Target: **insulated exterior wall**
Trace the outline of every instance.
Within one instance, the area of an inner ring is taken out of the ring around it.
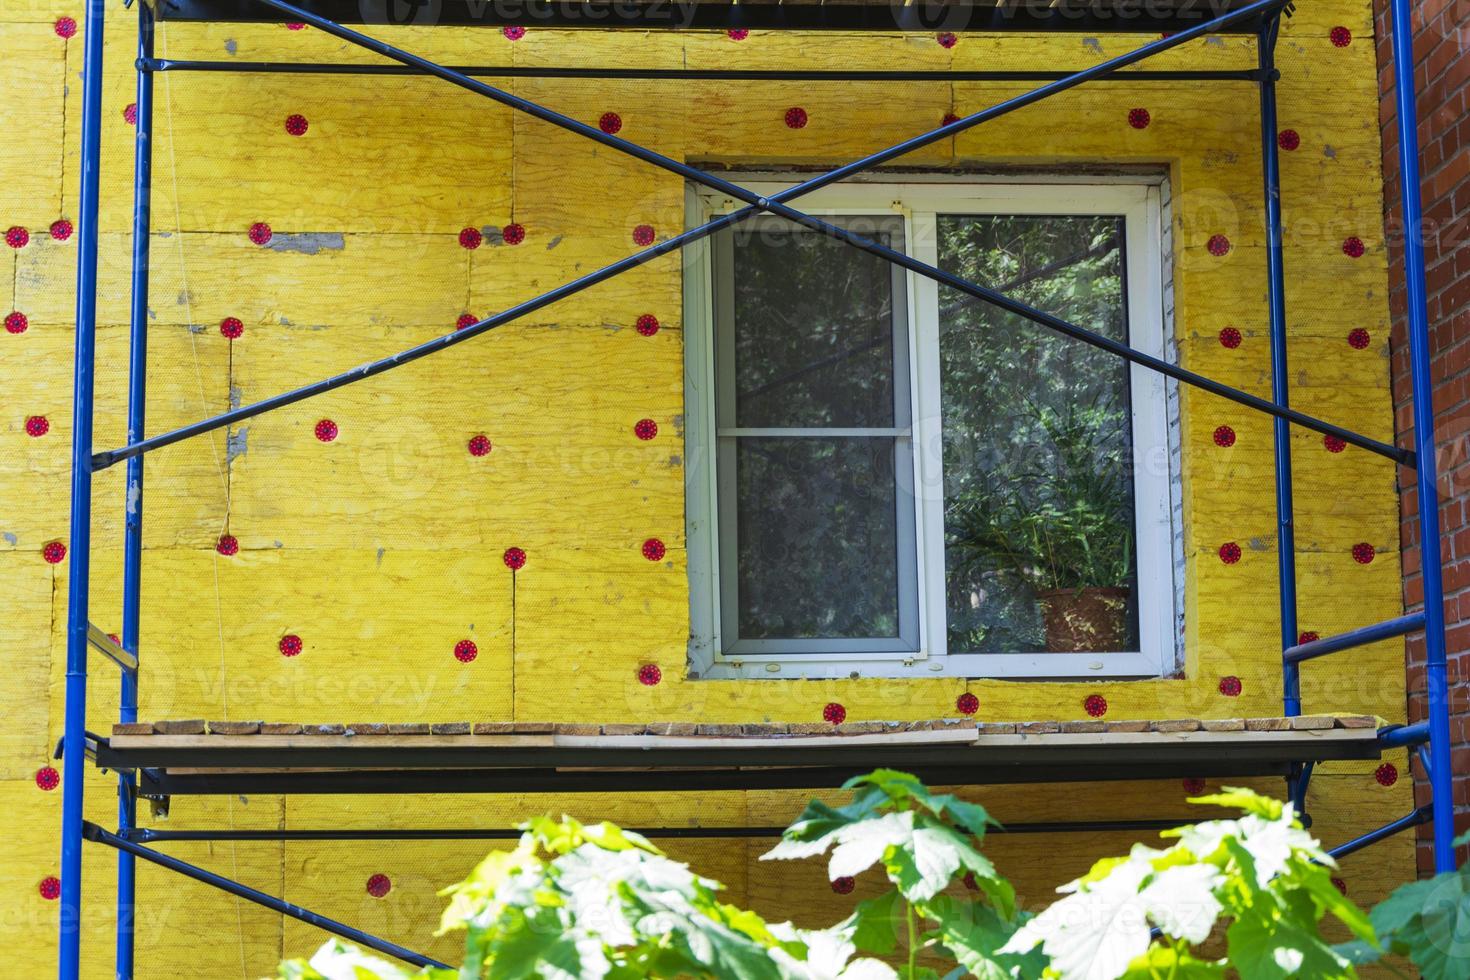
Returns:
[[[852,721],[945,718],[969,690],[984,720],[1080,719],[1087,695],[1104,695],[1109,719],[1276,715],[1281,691],[1270,420],[1206,394],[1181,396],[1185,660],[1176,677],[1095,684],[945,679],[708,681],[688,678],[681,262],[675,254],[404,369],[149,455],[146,465],[141,717],[326,721],[818,721],[831,701]],[[632,253],[645,225],[661,241],[684,226],[683,180],[432,79],[174,73],[157,77],[148,430],[161,431],[412,346]],[[81,53],[80,3],[0,0],[0,226],[27,230],[25,244],[0,250],[9,328],[0,339],[0,653],[0,787],[12,847],[0,866],[4,942],[50,972],[58,908],[39,891],[58,864],[59,792],[42,788],[62,724],[67,558],[48,563],[44,546],[66,539],[75,260]],[[1042,165],[1086,174],[1121,164],[1159,166],[1169,175],[1173,327],[1182,363],[1262,396],[1270,392],[1257,92],[1249,83],[1087,86],[924,149],[899,165],[981,172]],[[1286,24],[1279,48],[1286,284],[1293,405],[1387,441],[1393,437],[1377,95],[1370,6],[1360,0],[1309,0]],[[510,89],[591,124],[615,111],[624,137],[696,164],[805,169],[840,164],[1025,90],[1023,85],[517,80]],[[1082,68],[1151,40],[1147,36],[964,36],[947,48],[932,35],[671,34],[376,28],[377,35],[443,63],[655,67]],[[1400,613],[1395,468],[1376,456],[1294,432],[1301,629],[1327,635]],[[469,870],[483,844],[166,844],[171,853],[437,956],[454,958],[455,938],[432,940],[441,888]],[[170,827],[503,826],[544,810],[643,825],[786,824],[809,793],[733,793],[557,797],[176,799]],[[140,867],[139,976],[257,977],[321,942],[316,931],[146,865]],[[96,448],[124,442],[132,164],[133,14],[108,4]],[[819,864],[756,863],[766,843],[692,840],[669,847],[769,917],[830,924],[877,883],[834,895]],[[1176,782],[974,789],[1002,821],[1190,816]],[[1304,708],[1405,718],[1402,643],[1386,642],[1304,666]],[[376,60],[319,32],[277,26],[163,25],[159,56],[231,60]],[[1335,845],[1410,810],[1409,781],[1368,763],[1324,766],[1307,796],[1316,832]],[[995,837],[987,847],[1032,908],[1098,857],[1124,852],[1138,834]],[[96,479],[92,619],[109,632],[119,628],[124,468]],[[111,976],[112,852],[88,846],[84,954],[87,976]],[[1352,897],[1368,904],[1414,873],[1412,841],[1404,836],[1346,859],[1340,874]],[[1232,37],[1191,43],[1150,67],[1253,67],[1254,41]],[[89,729],[107,732],[118,711],[115,669],[93,656]],[[89,818],[114,824],[112,777],[88,773]],[[799,105],[810,121],[794,130],[783,119]],[[1224,424],[1238,435],[1229,449],[1211,437]],[[638,683],[646,664],[661,668],[661,684]],[[378,873],[392,884],[382,898],[366,891]],[[659,562],[643,557],[648,538],[666,546]]]

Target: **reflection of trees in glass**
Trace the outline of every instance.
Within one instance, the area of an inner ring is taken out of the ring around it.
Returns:
[[[846,244],[784,223],[764,223],[748,234],[734,233],[734,360],[735,418],[721,424],[748,427],[796,426],[817,427],[892,425],[894,417],[892,291],[891,265]],[[871,223],[855,229],[888,245],[889,235],[875,231]]]
[[[1127,365],[1122,360],[950,290],[941,289],[940,344],[945,480],[949,651],[1009,652],[1045,649],[1035,589],[1049,587],[1036,575],[1017,574],[994,533],[1001,518],[1012,526],[1017,550],[1040,537],[1071,527],[1084,542],[1106,552],[1126,551],[1131,575],[1133,497]],[[1004,216],[941,216],[939,223],[939,265],[948,271],[994,287],[1029,304],[1119,340],[1127,340],[1123,286],[1122,219],[1102,217]],[[1116,556],[1084,570],[1078,574],[1115,578]],[[1061,585],[1118,585],[1119,581],[1066,581]],[[1130,608],[1130,644],[1136,643],[1136,611]],[[1065,497],[1080,495],[1088,501],[1068,507]]]

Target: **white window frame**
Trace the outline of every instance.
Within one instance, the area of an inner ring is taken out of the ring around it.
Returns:
[[[939,289],[932,279],[906,272],[916,536],[920,621],[916,652],[857,651],[837,653],[722,654],[720,647],[719,513],[715,475],[715,367],[712,251],[708,239],[685,249],[686,492],[691,625],[689,652],[692,675],[708,679],[956,676],[1055,679],[1158,677],[1176,672],[1180,659],[1175,588],[1184,568],[1172,522],[1173,472],[1165,377],[1136,365],[1130,369],[1140,650],[1104,653],[947,653],[946,620],[938,329]],[[822,189],[793,203],[805,212],[833,215],[901,215],[908,254],[937,266],[937,216],[971,214],[1046,215],[1114,215],[1123,217],[1128,335],[1134,348],[1161,358],[1167,355],[1160,178],[1150,175],[1108,177],[1085,183],[968,176],[925,178],[905,175],[901,182],[853,182]],[[687,196],[687,219],[691,227],[743,205],[720,194],[691,187]],[[734,178],[757,193],[770,196],[800,181],[793,175],[745,175]]]

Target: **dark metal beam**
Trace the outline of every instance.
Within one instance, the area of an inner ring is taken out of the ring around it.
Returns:
[[[363,841],[518,840],[523,832],[515,828],[385,829],[300,829],[258,830],[231,828],[184,830],[140,828],[122,836],[139,844],[176,841]],[[989,827],[987,834],[1034,834],[1122,832],[1168,830],[1191,821],[1183,819],[1136,819],[1104,821],[1022,822]],[[704,827],[655,827],[626,829],[650,839],[747,839],[780,837],[786,828],[778,826]]]
[[[221,770],[174,772],[160,766],[141,770],[141,794],[146,797],[252,794],[327,795],[360,794],[472,794],[699,791],[834,788],[874,767],[872,763],[853,762],[847,765],[749,769],[722,768],[625,771],[602,769],[569,770],[546,767],[503,769],[448,767],[432,769],[358,769],[331,771],[241,771]],[[1158,779],[1288,777],[1293,760],[1214,757],[1143,762],[1134,757],[1118,760],[1115,752],[1111,761],[999,766],[922,763],[905,767],[930,785],[1011,785],[1056,782],[1104,782]]]
[[[888,0],[839,3],[710,2],[681,0],[368,0],[305,0],[303,8],[338,23],[370,25],[461,26],[575,29],[856,31],[1121,33],[1142,34],[1179,32],[1247,4],[1242,0],[1070,0],[998,4],[990,2],[893,3]],[[246,0],[160,0],[160,20],[248,23],[285,23],[291,19]],[[1228,33],[1253,34],[1261,22],[1258,17],[1231,27]]]
[[[925,70],[716,69],[670,68],[530,66],[445,66],[454,72],[471,77],[655,80],[844,81],[906,82],[1043,82],[1063,79],[1079,71]],[[154,59],[139,61],[138,68],[148,71],[358,75],[365,76],[429,76],[427,72],[409,65],[300,62],[223,61]],[[1096,80],[1128,83],[1174,81],[1225,81],[1258,82],[1265,76],[1257,69],[1233,70],[1137,70],[1102,76]]]

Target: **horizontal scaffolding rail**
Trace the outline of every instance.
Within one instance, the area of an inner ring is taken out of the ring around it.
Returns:
[[[401,841],[468,840],[508,841],[520,839],[522,831],[513,828],[415,829],[299,829],[260,830],[229,828],[197,830],[182,830],[139,828],[123,836],[137,843],[188,841]],[[1156,831],[1172,829],[1189,820],[1140,819],[1136,820],[1029,822],[994,825],[986,829],[986,834],[1041,834]],[[722,839],[779,838],[787,829],[779,826],[742,826],[738,827],[651,827],[626,829],[650,839]]]
[[[884,0],[788,3],[763,0],[676,2],[672,0],[528,0],[506,3],[453,0],[313,0],[305,5],[314,14],[339,23],[491,27],[518,26],[561,29],[780,30],[891,32],[1048,32],[1149,34],[1179,32],[1244,5],[1242,0],[1064,0],[1044,3],[959,2],[899,4]],[[249,23],[281,23],[289,20],[248,0],[172,0],[159,6],[160,20]],[[1261,28],[1266,15],[1258,14],[1247,20],[1232,23],[1223,33],[1253,34]]]
[[[1034,71],[978,70],[904,70],[672,68],[532,66],[446,66],[451,71],[472,77],[655,80],[848,81],[898,82],[1042,82],[1065,79],[1081,70]],[[365,76],[427,76],[431,73],[413,66],[394,64],[369,64],[156,59],[139,61],[138,68],[148,71],[358,75]],[[1098,81],[1129,83],[1173,81],[1223,81],[1256,82],[1280,74],[1256,69],[1222,70],[1136,70],[1101,76]]]
[[[1283,660],[1289,664],[1298,663],[1324,656],[1332,653],[1415,632],[1424,629],[1425,615],[1420,611],[1375,624],[1332,636],[1314,640],[1287,648],[1283,653]]]
[[[1379,743],[1385,748],[1395,748],[1421,744],[1429,741],[1430,727],[1427,721],[1412,724],[1388,727],[1379,731]]]
[[[116,734],[98,749],[100,765],[141,770],[140,794],[152,798],[179,795],[386,793],[490,793],[770,789],[814,789],[835,786],[877,766],[904,768],[937,785],[961,785],[1283,775],[1308,762],[1380,759],[1383,748],[1371,718],[1244,719],[1228,730],[1183,729],[1176,723],[1146,731],[1005,733],[966,725],[904,732],[799,736],[543,734],[425,734],[401,736],[364,734]]]

